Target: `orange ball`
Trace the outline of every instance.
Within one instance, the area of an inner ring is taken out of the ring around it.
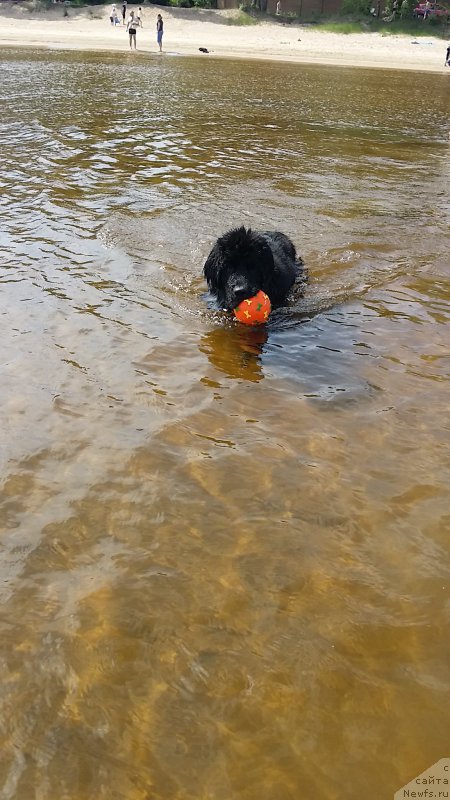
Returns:
[[[234,310],[234,315],[239,322],[249,325],[259,325],[267,322],[271,309],[271,303],[267,294],[260,290],[254,297],[243,300]]]

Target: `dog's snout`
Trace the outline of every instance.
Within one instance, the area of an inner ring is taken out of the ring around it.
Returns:
[[[235,287],[231,294],[230,299],[230,308],[234,308],[238,305],[244,300],[252,296],[253,294],[252,290],[247,287],[243,285],[241,286]]]
[[[233,291],[236,296],[239,296],[248,291],[248,286],[246,285],[242,282],[238,282],[233,285]]]
[[[253,296],[256,292],[256,291],[251,283],[245,280],[243,276],[237,275],[229,280],[228,291],[229,308],[234,308],[245,299]]]

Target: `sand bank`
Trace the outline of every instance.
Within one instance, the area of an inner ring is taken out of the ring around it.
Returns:
[[[239,12],[213,10],[164,8],[151,5],[143,5],[143,28],[137,31],[138,52],[161,57],[157,50],[155,31],[156,15],[161,12],[165,22],[164,52],[208,58],[214,57],[251,58],[294,62],[377,68],[402,69],[435,72],[448,72],[450,81],[450,68],[444,68],[445,42],[432,36],[415,41],[411,36],[394,36],[377,33],[343,34],[327,33],[313,26],[285,25],[272,21],[265,21],[253,26],[230,25],[228,19]],[[128,37],[123,26],[112,27],[109,20],[110,4],[73,9],[59,4],[44,12],[33,11],[31,4],[4,2],[0,4],[0,45],[9,46],[40,47],[83,50],[129,51]],[[208,48],[209,54],[199,53],[199,47]],[[129,9],[139,7],[130,4]]]

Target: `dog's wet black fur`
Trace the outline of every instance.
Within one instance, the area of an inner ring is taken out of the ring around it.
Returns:
[[[286,302],[287,296],[295,281],[303,273],[303,261],[296,253],[295,247],[289,237],[279,231],[257,232],[242,226],[229,231],[217,240],[204,265],[204,275],[211,293],[214,297],[219,308],[231,311],[245,299],[252,297],[261,289],[269,296],[272,307],[283,306]]]

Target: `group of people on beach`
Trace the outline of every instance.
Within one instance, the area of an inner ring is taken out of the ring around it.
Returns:
[[[122,0],[122,6],[121,10],[122,16],[122,24],[126,26],[126,30],[129,35],[129,40],[130,48],[136,49],[136,35],[138,27],[143,27],[143,17],[141,5],[137,11],[131,10],[127,20],[127,0]],[[158,14],[156,23],[157,43],[159,47],[159,51],[162,52],[163,26],[163,20],[161,14]],[[110,21],[112,26],[120,25],[116,4],[114,3],[111,8],[110,15]]]

